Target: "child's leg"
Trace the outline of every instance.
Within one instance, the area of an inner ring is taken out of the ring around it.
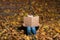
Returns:
[[[36,28],[35,27],[31,27],[31,30],[33,34],[36,34]]]
[[[27,28],[27,35],[30,35],[31,31],[31,27],[29,25]]]

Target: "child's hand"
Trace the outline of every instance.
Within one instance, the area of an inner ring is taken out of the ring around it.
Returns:
[[[27,26],[24,24],[23,22],[23,26]]]

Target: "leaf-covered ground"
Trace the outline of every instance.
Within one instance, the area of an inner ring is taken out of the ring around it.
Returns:
[[[30,10],[29,8],[29,3],[28,5],[29,1],[27,0],[23,1],[25,0],[14,0],[16,1],[12,0],[0,0],[0,40],[33,40],[35,39],[34,36],[35,38],[36,36],[36,40],[60,40],[60,0],[31,0],[31,6],[30,4],[31,8]],[[33,10],[34,13],[32,14],[36,13],[35,14],[39,15],[40,19],[40,23],[39,28],[37,31],[37,34],[33,36],[34,35],[31,36],[26,36],[28,35],[24,34],[24,30],[19,30],[16,28],[21,27],[23,18],[24,15],[28,13],[32,13]],[[33,38],[34,38],[34,39],[33,39]]]

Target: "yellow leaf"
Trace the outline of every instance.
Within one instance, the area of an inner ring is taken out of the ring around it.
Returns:
[[[19,20],[20,20],[20,17],[16,18]]]
[[[54,29],[59,33],[60,33],[60,30],[57,28]]]
[[[8,9],[4,10],[5,13],[9,13],[10,11],[10,9]]]
[[[32,4],[35,4],[35,1],[33,1]]]
[[[19,22],[16,22],[16,24],[19,24]]]
[[[16,25],[16,22],[14,21],[10,23],[14,24],[12,25]]]
[[[4,37],[4,39],[7,39],[7,37]]]
[[[40,34],[44,35],[47,33],[43,32]]]

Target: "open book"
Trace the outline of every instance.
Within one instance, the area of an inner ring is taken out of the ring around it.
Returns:
[[[31,26],[31,27],[35,26],[39,26],[39,16],[33,16],[35,17],[31,16],[26,16],[28,17],[24,17],[24,22],[25,26]]]

